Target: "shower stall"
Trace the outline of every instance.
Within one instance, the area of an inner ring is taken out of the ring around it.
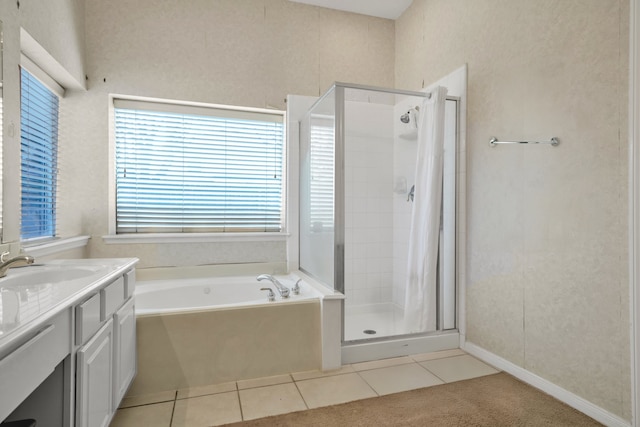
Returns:
[[[407,348],[406,340],[412,342],[421,337],[443,336],[456,329],[456,175],[459,105],[459,98],[447,97],[444,103],[444,140],[440,231],[438,236],[434,327],[416,332],[407,325],[404,312],[406,301],[413,296],[406,294],[412,211],[418,193],[416,183],[418,128],[423,103],[431,94],[350,84],[335,83],[307,112],[300,124],[300,181],[299,263],[300,269],[328,287],[345,294],[342,315],[342,335],[343,360],[346,349],[395,341],[398,348],[394,354],[417,352],[425,347]],[[347,363],[362,360],[360,355],[342,361]]]

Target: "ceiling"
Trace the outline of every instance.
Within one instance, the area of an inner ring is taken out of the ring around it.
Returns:
[[[335,9],[394,20],[401,16],[404,11],[410,6],[413,0],[324,0],[289,0],[295,2],[308,4],[326,8]]]

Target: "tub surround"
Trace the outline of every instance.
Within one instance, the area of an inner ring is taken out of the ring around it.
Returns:
[[[45,419],[52,425],[95,425],[91,421],[97,410],[101,419],[109,421],[135,373],[135,347],[131,345],[135,339],[135,319],[133,315],[133,288],[135,281],[134,267],[138,260],[132,259],[104,259],[58,260],[19,269],[11,269],[6,277],[0,280],[0,383],[4,384],[0,392],[0,421],[27,418]]]
[[[249,379],[314,369],[331,370],[341,367],[340,350],[341,333],[340,324],[340,309],[344,296],[317,283],[311,278],[297,271],[289,275],[276,275],[289,289],[302,277],[300,295],[291,294],[286,300],[277,296],[276,301],[268,302],[266,293],[251,295],[265,285],[246,272],[271,272],[264,266],[246,265],[244,270],[239,266],[235,269],[217,269],[211,266],[182,269],[183,278],[179,278],[176,271],[167,271],[168,280],[158,280],[158,270],[141,272],[140,276],[155,280],[140,281],[136,292],[143,307],[137,314],[139,371],[130,391],[131,395],[154,393],[180,388],[204,386],[208,384]],[[204,293],[191,308],[177,307],[173,311],[166,308],[163,302],[152,294],[178,288],[197,290]],[[211,296],[218,301],[225,299],[225,303],[217,306],[203,307],[201,302]],[[157,305],[155,311],[145,305],[145,298]],[[234,289],[238,295],[233,303],[228,303]],[[232,272],[245,271],[242,276],[228,276]],[[210,274],[202,278],[198,273]],[[237,300],[244,296],[244,301]]]
[[[321,361],[320,334],[320,304],[318,299],[294,303],[171,314],[141,316],[137,320],[139,371],[130,391],[130,395],[137,395],[280,374],[296,371],[319,369]]]

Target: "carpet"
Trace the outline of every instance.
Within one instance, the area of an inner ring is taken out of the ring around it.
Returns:
[[[230,424],[227,426],[242,427],[312,426],[446,426],[489,426],[493,427],[508,426],[601,426],[601,424],[550,396],[524,383],[505,373],[498,374],[452,383],[325,407]]]

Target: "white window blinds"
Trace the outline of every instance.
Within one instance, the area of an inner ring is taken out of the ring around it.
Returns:
[[[334,145],[335,136],[333,119],[312,116],[310,127],[310,167],[311,173],[310,190],[310,218],[312,230],[318,232],[334,229]]]
[[[282,230],[283,216],[283,115],[270,113],[115,99],[114,103],[115,111],[116,183],[116,233],[215,232],[278,232]]]
[[[29,239],[55,236],[56,214],[57,149],[58,143],[58,113],[59,101],[58,97],[28,72],[21,68],[21,225],[21,239]]]

